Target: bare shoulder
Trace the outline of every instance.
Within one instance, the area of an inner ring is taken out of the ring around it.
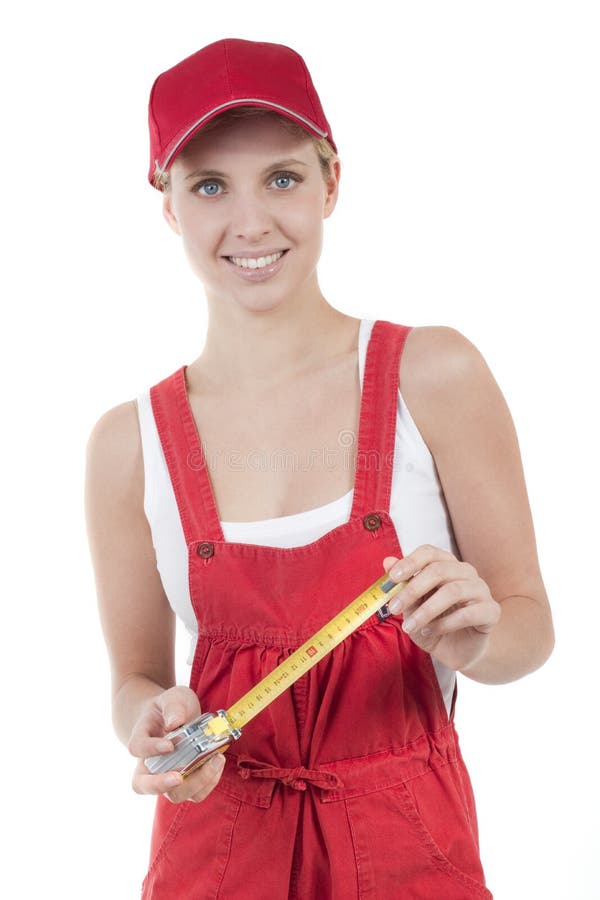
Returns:
[[[96,487],[104,492],[108,491],[121,492],[139,496],[143,488],[143,462],[141,440],[136,401],[130,400],[113,407],[100,416],[92,429],[87,442],[86,453],[88,488]]]
[[[422,372],[432,377],[438,376],[440,364],[447,370],[442,375],[447,374],[448,368],[462,370],[466,364],[472,363],[474,359],[481,356],[474,344],[464,335],[459,331],[449,326],[421,326],[412,328],[407,337],[403,358],[415,363]]]
[[[485,405],[489,408],[490,403],[504,406],[504,400],[497,384],[483,356],[476,346],[458,330],[445,326],[414,327],[408,334],[400,365],[400,388],[410,412],[432,452],[443,436],[443,432],[452,433],[453,427],[462,406],[465,412]]]
[[[87,529],[93,558],[96,564],[111,565],[115,557],[115,543],[122,549],[126,543],[147,538],[148,527],[144,509],[144,470],[142,449],[136,402],[132,400],[117,405],[101,415],[91,430],[86,447],[84,500]],[[108,546],[112,546],[111,553],[106,553]],[[147,548],[143,555],[148,556]]]
[[[88,448],[102,448],[107,449],[111,446],[113,450],[141,449],[137,411],[137,405],[135,400],[129,400],[111,408],[100,416],[92,428],[88,441]]]

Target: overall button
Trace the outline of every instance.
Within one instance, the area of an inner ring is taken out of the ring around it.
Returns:
[[[373,531],[380,527],[381,523],[381,518],[376,514],[369,514],[363,518],[363,523],[366,529]]]
[[[204,542],[198,545],[197,550],[198,555],[204,558],[209,558],[213,556],[214,552],[214,547],[213,543],[209,542]]]

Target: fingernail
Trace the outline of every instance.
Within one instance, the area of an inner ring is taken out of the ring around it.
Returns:
[[[166,784],[168,788],[175,787],[183,782],[182,776],[175,773],[171,773],[166,776]]]
[[[173,749],[173,745],[170,741],[162,740],[157,745],[157,749],[159,753],[165,753],[169,752]]]
[[[225,758],[219,753],[210,759],[206,764],[207,768],[209,768],[211,772],[218,773],[222,770],[225,764]]]
[[[404,579],[407,573],[406,567],[402,566],[394,566],[388,573],[392,579],[396,581],[400,581]]]
[[[387,606],[390,613],[397,614],[401,611],[402,605],[400,598],[394,596],[389,602]]]
[[[402,627],[406,633],[410,633],[415,627],[416,623],[414,618],[409,618],[404,620]]]

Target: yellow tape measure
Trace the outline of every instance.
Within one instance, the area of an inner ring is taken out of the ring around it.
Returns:
[[[242,728],[354,631],[404,586],[405,582],[392,582],[387,573],[367,589],[239,700],[226,711],[226,718],[232,728]],[[216,717],[206,728],[209,733],[219,736],[229,729],[223,717]]]
[[[222,752],[231,741],[240,737],[242,728],[376,612],[383,621],[389,614],[385,608],[390,599],[402,589],[407,582],[394,582],[386,573],[357,597],[351,603],[227,710],[219,710],[217,714],[207,713],[165,736],[175,744],[175,752],[144,760],[152,774],[176,770],[187,776],[217,752]]]

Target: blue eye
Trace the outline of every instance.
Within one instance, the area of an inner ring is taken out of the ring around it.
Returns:
[[[276,182],[283,180],[289,183],[286,185],[278,185],[285,190],[289,189],[293,184],[300,182],[300,178],[292,173],[282,172],[274,177],[273,181]]]
[[[199,182],[191,189],[196,193],[205,197],[215,197],[222,193],[222,185],[220,181],[212,179]],[[275,183],[276,187],[281,191],[288,191],[293,185],[303,180],[300,177],[292,173],[284,172],[280,172],[272,177],[270,184]]]
[[[199,193],[204,188],[219,188],[219,184],[214,181],[206,181],[196,185],[196,189]],[[203,196],[215,196],[217,192],[216,190],[208,190]]]

